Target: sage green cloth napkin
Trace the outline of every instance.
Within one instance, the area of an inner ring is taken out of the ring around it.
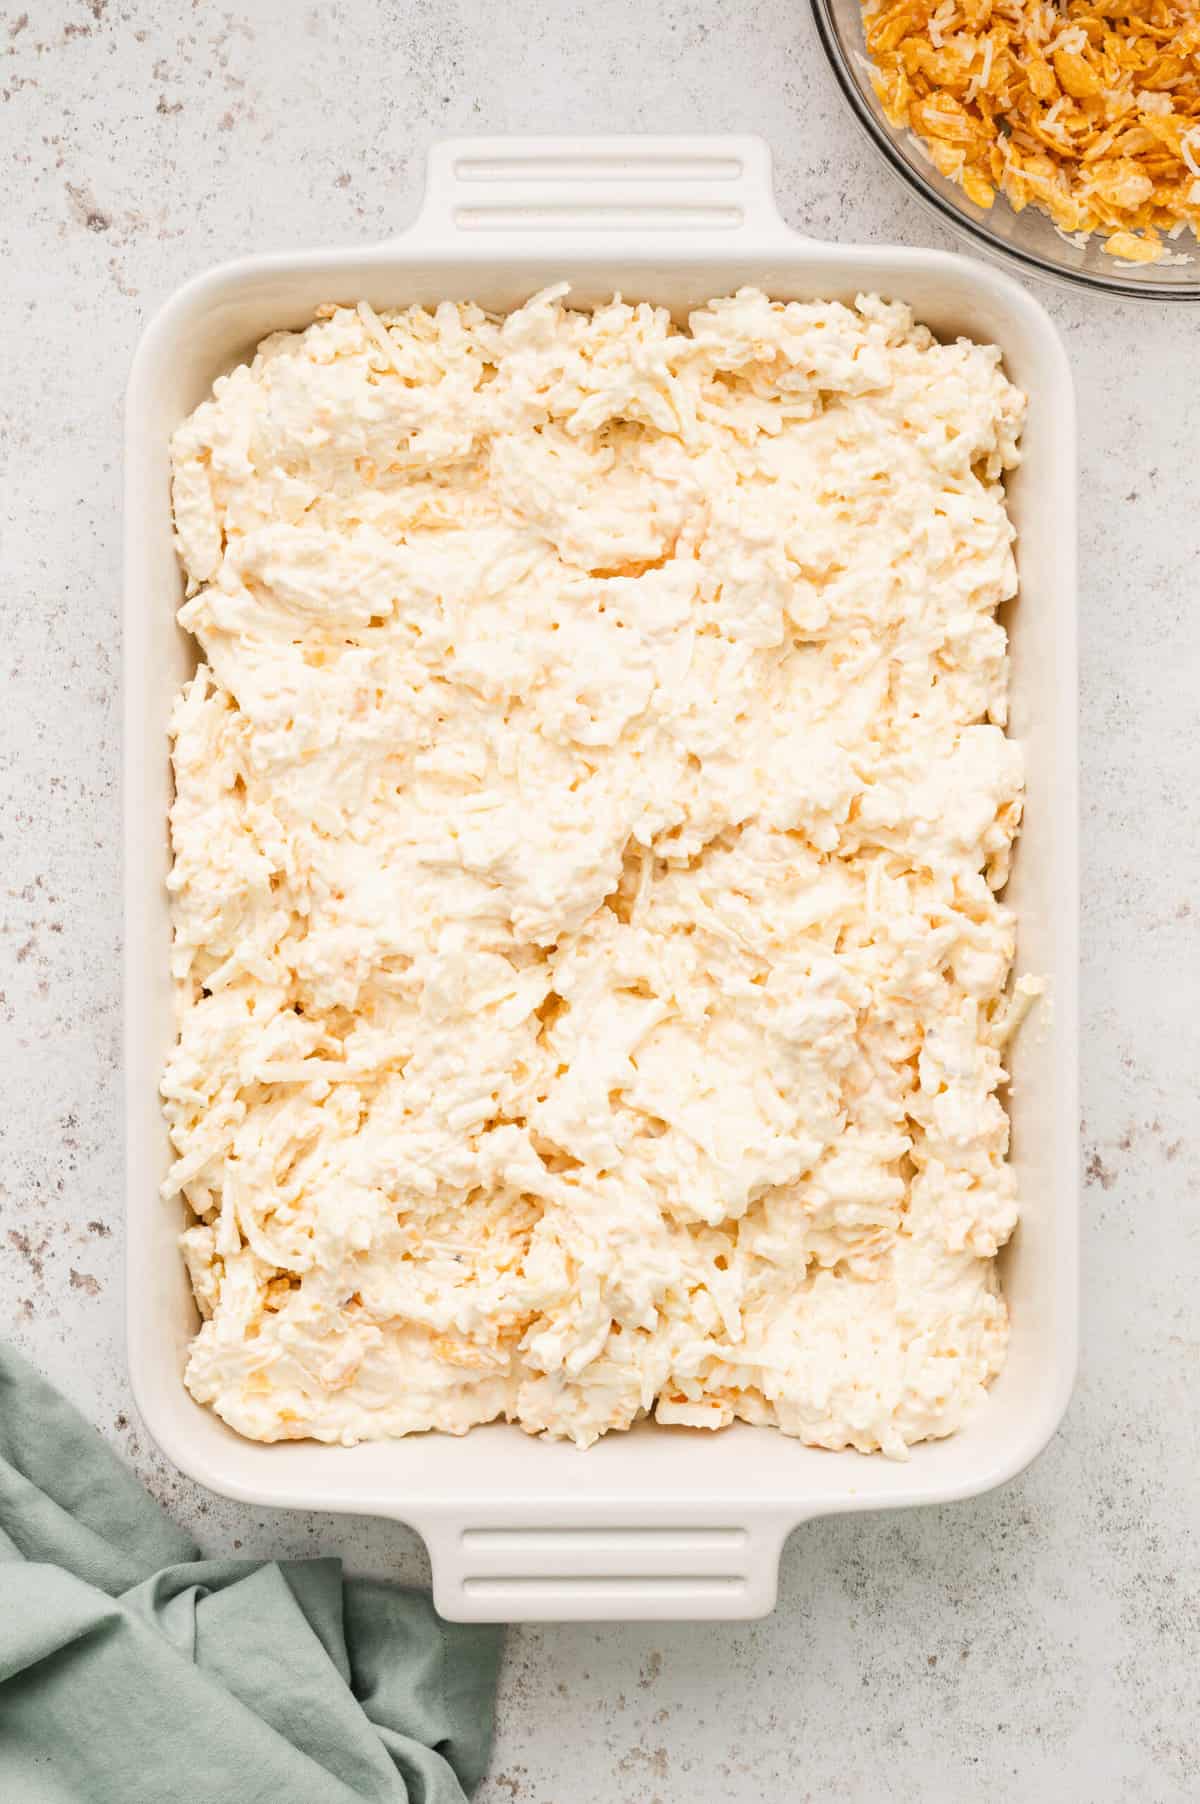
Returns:
[[[484,1772],[489,1748],[500,1631],[442,1623],[425,1594],[343,1575],[339,1561],[205,1560],[74,1409],[15,1352],[0,1345],[0,1798],[16,1804],[461,1804]]]

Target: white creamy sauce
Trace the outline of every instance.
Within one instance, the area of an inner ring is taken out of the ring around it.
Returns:
[[[245,1436],[349,1441],[434,1428],[457,1433],[497,1416],[584,1444],[639,1417],[715,1428],[740,1416],[827,1447],[891,1453],[961,1425],[1004,1360],[1007,1320],[992,1261],[1017,1220],[1001,1069],[1014,924],[998,897],[1021,812],[1022,759],[1005,730],[1006,646],[994,611],[1017,587],[1001,474],[1015,464],[1024,404],[991,346],[937,343],[900,304],[775,304],[751,290],[698,309],[683,327],[649,305],[570,311],[559,288],[500,320],[466,304],[387,315],[331,308],[306,332],[270,337],[176,433],[174,507],[189,596],[179,616],[204,653],[174,712],[173,903],[179,1039],[162,1085],[177,1161],[168,1184],[196,1214],[183,1242],[204,1321],[187,1366],[190,1390]]]

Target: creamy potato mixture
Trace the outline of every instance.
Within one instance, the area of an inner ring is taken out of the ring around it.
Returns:
[[[641,1417],[713,1429],[741,1417],[825,1447],[903,1452],[967,1419],[1004,1359],[1007,1320],[993,1264],[1018,1215],[1000,1087],[1014,921],[999,899],[1022,806],[1022,754],[1005,733],[1007,642],[994,612],[1017,588],[1002,474],[1015,464],[1024,404],[990,345],[938,343],[897,303],[774,303],[751,289],[696,309],[682,325],[648,304],[572,310],[561,287],[498,319],[469,304],[384,314],[331,306],[306,331],[269,337],[180,428],[173,443],[175,521],[189,592],[179,617],[203,653],[174,710],[173,904],[179,1037],[162,1088],[177,1160],[168,1185],[194,1212],[183,1242],[203,1320],[186,1369],[191,1392],[246,1436],[347,1442],[504,1418],[584,1445]]]

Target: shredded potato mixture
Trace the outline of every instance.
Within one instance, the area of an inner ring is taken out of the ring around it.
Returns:
[[[989,208],[998,189],[1018,212],[1033,203],[1067,233],[1105,233],[1105,250],[1127,261],[1154,263],[1167,253],[1163,240],[1200,224],[1200,4],[1195,0],[958,0],[864,0],[864,37],[875,65],[874,84],[889,121],[917,133],[940,173],[957,182],[976,205]]]
[[[1004,1047],[1031,989],[1007,993],[1015,921],[1000,898],[1023,805],[1022,748],[1006,735],[1006,637],[995,610],[1017,590],[1003,475],[1016,463],[1024,406],[991,345],[939,343],[896,302],[776,304],[751,289],[694,310],[685,326],[647,304],[568,308],[560,286],[503,319],[466,305],[382,315],[343,306],[265,342],[175,434],[173,508],[190,594],[179,615],[204,652],[175,709],[172,902],[179,1033],[162,1088],[177,1160],[167,1184],[193,1211],[183,1243],[203,1318],[186,1370],[191,1392],[246,1436],[347,1441],[507,1419],[584,1445],[653,1411],[658,1421],[714,1429],[741,1417],[825,1447],[903,1452],[968,1420],[1004,1359],[1008,1323],[993,1264],[1019,1213],[1002,1096]]]

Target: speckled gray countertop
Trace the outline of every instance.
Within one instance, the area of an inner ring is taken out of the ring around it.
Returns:
[[[118,770],[119,429],[127,363],[144,318],[185,276],[233,254],[391,235],[415,213],[427,143],[449,131],[758,130],[773,144],[781,206],[795,225],[827,237],[936,243],[938,230],[861,146],[812,40],[804,0],[606,0],[342,0],[244,0],[236,12],[195,0],[33,0],[0,12],[0,200],[5,303],[0,391],[3,709],[0,713],[0,1060],[0,1322],[122,1449],[146,1481],[211,1550],[340,1552],[359,1567],[421,1579],[425,1555],[414,1537],[393,1524],[243,1509],[206,1494],[164,1465],[139,1424],[127,1391],[122,1342]],[[493,1767],[480,1804],[758,1804],[758,1800],[1053,1801],[1164,1804],[1200,1797],[1195,1676],[1200,1667],[1196,1454],[1200,1415],[1200,1030],[1197,1000],[1200,857],[1197,568],[1200,563],[1200,310],[1108,301],[1045,289],[1079,382],[1082,439],[1083,1079],[1085,1345],[1080,1382],[1064,1428],[1034,1469],[999,1493],[951,1508],[814,1523],[789,1543],[775,1616],[751,1626],[526,1627],[509,1635]]]

